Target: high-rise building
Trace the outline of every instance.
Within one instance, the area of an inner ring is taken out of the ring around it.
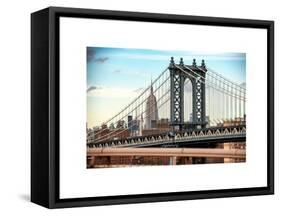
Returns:
[[[155,95],[153,93],[153,87],[151,83],[150,93],[149,97],[148,97],[146,102],[145,117],[145,121],[144,128],[147,129],[155,128],[156,126],[156,122],[158,119],[158,114],[157,101]]]
[[[128,130],[130,131],[130,135],[133,136],[138,134],[139,130],[140,122],[136,117],[134,120],[132,115],[129,115],[128,118]]]
[[[132,115],[128,115],[128,129],[131,130],[132,130],[132,125],[133,121],[132,123],[133,117]]]

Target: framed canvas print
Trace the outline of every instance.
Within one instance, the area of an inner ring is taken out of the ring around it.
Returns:
[[[33,13],[31,17],[31,44],[32,58],[31,72],[32,120],[31,165],[31,198],[32,202],[51,208],[181,200],[274,194],[274,22],[270,21],[131,12],[50,7]]]

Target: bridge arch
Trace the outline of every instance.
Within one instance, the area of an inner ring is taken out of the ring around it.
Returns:
[[[188,78],[186,78],[184,84],[184,122],[192,122],[192,116],[193,108],[192,110],[193,105],[192,94],[192,84],[190,79]]]
[[[205,85],[205,79],[207,70],[204,59],[199,67],[198,67],[194,58],[192,65],[185,65],[181,57],[179,64],[175,64],[173,56],[171,59],[169,67],[170,75],[171,98],[170,107],[170,115],[171,123],[174,128],[178,128],[180,130],[187,127],[198,128],[198,127],[203,128],[206,126],[206,114]],[[186,79],[190,80],[192,87],[192,120],[188,125],[184,120],[184,116],[189,114],[185,113],[184,106],[184,86]]]

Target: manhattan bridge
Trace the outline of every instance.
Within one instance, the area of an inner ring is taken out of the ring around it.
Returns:
[[[240,85],[224,77],[207,66],[204,60],[198,64],[194,58],[192,64],[186,64],[181,57],[177,64],[172,56],[170,62],[164,70],[138,96],[119,112],[101,125],[92,134],[88,133],[87,142],[87,147],[88,151],[92,149],[119,148],[183,148],[198,148],[209,146],[213,143],[240,142],[246,142],[246,91],[245,86]]]

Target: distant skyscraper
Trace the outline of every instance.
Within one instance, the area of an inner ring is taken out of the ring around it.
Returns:
[[[130,131],[131,135],[136,135],[139,130],[140,122],[141,121],[136,118],[134,120],[132,115],[129,115],[128,118],[128,130]]]
[[[129,115],[128,118],[128,128],[131,132],[133,123],[132,121],[133,119],[132,115]]]
[[[145,129],[150,129],[156,127],[156,124],[153,124],[154,121],[155,123],[158,119],[158,113],[157,102],[156,98],[153,93],[153,87],[151,83],[150,93],[149,97],[148,97],[146,102],[145,117]]]

